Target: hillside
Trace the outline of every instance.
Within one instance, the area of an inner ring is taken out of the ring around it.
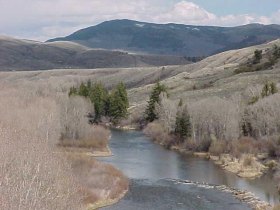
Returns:
[[[280,25],[269,25],[253,24],[235,27],[196,26],[176,24],[156,24],[126,20],[114,20],[101,23],[101,24],[80,30],[68,36],[60,38],[56,38],[48,41],[48,42],[59,41],[72,41],[89,47],[98,48],[123,50],[131,52],[172,55],[194,56],[198,57],[203,56],[207,56],[228,50],[237,49],[260,44],[274,40],[280,37]]]
[[[123,67],[121,68],[134,67],[163,66],[168,65],[178,65],[190,63],[187,59],[181,56],[147,55],[130,54],[125,52],[104,50],[92,49],[73,42],[62,42],[44,43],[26,40],[21,40],[8,37],[0,36],[0,71],[15,70],[34,70],[57,69],[86,68],[84,69],[93,68],[112,68]]]
[[[42,89],[50,84],[58,91],[64,91],[71,87],[89,79],[102,82],[109,88],[121,81],[125,83],[129,90],[128,92],[131,106],[141,109],[145,106],[149,95],[154,83],[160,79],[167,86],[172,100],[178,100],[181,98],[188,101],[194,101],[209,97],[217,96],[223,98],[229,98],[237,96],[241,94],[245,97],[249,97],[251,93],[260,89],[267,80],[275,81],[276,83],[280,83],[280,61],[271,68],[258,71],[236,74],[235,71],[241,64],[245,63],[254,56],[254,52],[257,48],[264,51],[264,53],[276,45],[280,46],[280,39],[267,44],[236,50],[227,51],[207,58],[197,63],[187,65],[160,67],[144,67],[122,69],[122,68],[91,70],[63,70],[43,71],[8,73],[0,73],[0,82],[11,81],[20,84],[24,81],[40,81],[40,85]]]

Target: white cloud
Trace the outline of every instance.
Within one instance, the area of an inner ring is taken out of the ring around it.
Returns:
[[[174,5],[172,9],[165,12],[154,17],[153,18],[154,21],[159,22],[165,22],[163,23],[170,22],[182,23],[193,24],[205,24],[216,19],[217,17],[213,14],[209,12],[195,4],[191,2],[183,1],[180,2]]]
[[[248,14],[218,16],[195,4],[189,1],[182,1],[171,5],[165,4],[163,0],[140,0],[136,1],[126,0],[121,0],[117,1],[113,0],[24,0],[11,0],[13,1],[0,0],[0,34],[5,34],[28,38],[33,38],[42,40],[54,37],[67,35],[76,30],[81,28],[99,23],[106,20],[117,19],[131,19],[150,22],[161,23],[173,22],[177,23],[201,25],[233,26],[251,23],[261,23],[265,24],[276,23],[280,23],[280,10],[269,16],[259,16]]]

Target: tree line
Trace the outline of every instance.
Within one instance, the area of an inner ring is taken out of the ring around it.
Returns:
[[[274,154],[280,147],[280,141],[274,140],[280,133],[280,117],[279,113],[280,101],[280,97],[277,86],[274,82],[267,81],[259,91],[258,95],[254,102],[250,99],[246,103],[245,96],[241,94],[229,99],[224,99],[217,97],[211,97],[195,101],[189,102],[188,105],[184,104],[183,100],[177,101],[170,100],[167,93],[167,88],[164,84],[157,83],[152,90],[150,95],[144,115],[147,124],[146,129],[147,133],[157,141],[167,146],[179,144],[190,150],[201,151],[217,150],[218,147],[221,153],[227,150],[233,151],[232,147],[232,142],[236,142],[243,138],[250,138],[255,140],[248,144],[245,147],[256,144],[253,142],[261,142],[267,144],[259,149],[274,151],[269,153]],[[242,142],[233,145],[242,145]]]
[[[191,122],[190,117],[187,106],[183,104],[182,98],[177,106],[178,107],[174,107],[172,103],[168,99],[167,87],[164,85],[157,82],[152,91],[145,111],[145,118],[147,122],[152,122],[156,120],[164,120],[163,124],[168,132],[176,136],[179,142],[183,142],[187,138],[191,137]],[[172,118],[175,119],[173,123],[175,123],[175,128],[172,124]],[[172,110],[176,110],[176,116],[171,116],[174,115],[174,111]]]
[[[109,118],[114,124],[118,123],[121,119],[126,118],[128,115],[129,102],[128,100],[127,91],[125,85],[121,82],[114,88],[110,91],[101,83],[92,83],[90,80],[86,83],[82,82],[78,87],[71,87],[69,93],[69,97],[77,95],[84,97],[89,98],[94,107],[94,112],[93,116],[92,123],[97,123],[101,122],[103,117],[105,118]]]

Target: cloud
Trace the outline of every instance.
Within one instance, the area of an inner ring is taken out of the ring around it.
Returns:
[[[172,9],[168,11],[165,11],[164,13],[154,17],[153,20],[157,22],[165,22],[163,23],[170,22],[182,23],[193,24],[205,24],[216,19],[217,17],[213,14],[200,7],[192,2],[183,1],[174,5]]]
[[[12,35],[17,37],[21,37],[40,40],[44,40],[55,37],[67,35],[81,28],[97,24],[103,21],[115,19],[130,19],[158,23],[167,23],[172,22],[185,24],[206,25],[233,26],[254,23],[261,23],[265,24],[276,23],[280,23],[280,10],[269,16],[259,16],[252,14],[247,14],[219,16],[210,12],[196,4],[189,1],[182,1],[172,4],[167,0],[137,0],[139,1],[123,0],[118,1],[112,0],[20,0],[16,0],[10,1],[0,0],[0,34]]]

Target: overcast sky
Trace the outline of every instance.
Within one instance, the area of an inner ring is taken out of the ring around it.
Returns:
[[[234,26],[252,23],[273,24],[271,23],[280,24],[280,0],[193,0],[189,1],[179,0],[139,0],[135,1],[131,0],[0,0],[0,34],[12,36],[20,38],[25,38],[44,41],[51,38],[68,35],[73,32],[79,29],[97,24],[107,20],[118,19],[130,19],[158,23],[166,23],[170,22],[187,24],[202,25]]]

